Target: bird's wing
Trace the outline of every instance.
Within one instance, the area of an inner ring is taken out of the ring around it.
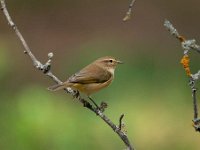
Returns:
[[[93,66],[91,70],[90,66],[91,67],[90,65],[84,68],[80,71],[70,77],[68,80],[69,83],[78,83],[82,84],[99,83],[103,83],[109,80],[112,76],[112,74],[110,72],[106,71],[98,66]]]

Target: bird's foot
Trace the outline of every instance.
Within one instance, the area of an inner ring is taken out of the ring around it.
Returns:
[[[80,96],[80,92],[77,90],[75,90],[74,93],[73,98],[78,98]]]
[[[104,112],[105,110],[108,106],[108,104],[107,103],[102,101],[99,108],[101,112]]]
[[[90,97],[88,97],[90,100],[95,106],[98,111],[102,112],[106,111],[105,110],[108,106],[109,105],[105,102],[101,102],[100,106],[99,107],[97,103],[96,105],[96,102]]]

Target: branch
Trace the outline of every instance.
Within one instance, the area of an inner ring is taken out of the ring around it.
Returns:
[[[125,17],[123,19],[124,23],[125,22],[131,19],[132,11],[133,6],[136,0],[132,0],[130,4],[129,3],[129,8],[127,12],[126,13]]]
[[[193,103],[194,115],[193,122],[193,126],[195,129],[195,130],[200,132],[200,118],[198,118],[198,110],[197,97],[196,92],[197,94],[197,89],[195,85],[195,84],[200,78],[200,69],[197,73],[193,74],[191,73],[190,68],[189,62],[190,62],[189,56],[189,52],[193,50],[199,53],[200,53],[200,46],[196,44],[196,40],[194,39],[190,40],[186,40],[185,37],[181,36],[173,25],[167,20],[165,20],[164,25],[166,28],[171,34],[173,36],[178,39],[181,43],[181,44],[183,51],[183,56],[181,60],[181,64],[183,65],[183,69],[184,68],[189,79],[189,85],[191,89],[192,93]]]
[[[44,64],[43,64],[38,60],[37,59],[31,51],[31,50],[19,30],[15,24],[12,20],[10,16],[6,7],[5,0],[0,0],[1,4],[1,9],[7,20],[9,25],[15,32],[17,36],[21,42],[25,50],[24,53],[29,56],[32,61],[35,68],[41,71],[47,76],[57,83],[60,84],[63,82],[60,80],[50,71],[51,67],[51,61],[53,57],[53,53],[49,53],[47,62]],[[70,94],[74,97],[81,103],[82,103],[84,107],[88,109],[94,113],[98,116],[113,129],[114,133],[115,131],[127,147],[128,150],[135,150],[133,146],[131,144],[126,134],[110,120],[107,116],[102,113],[104,112],[96,108],[86,100],[82,98],[78,92],[70,88],[65,88],[67,89],[64,89],[66,93]]]

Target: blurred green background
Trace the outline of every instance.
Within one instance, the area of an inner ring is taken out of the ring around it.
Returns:
[[[133,9],[134,15],[128,23],[121,22],[131,1],[117,0],[43,0],[39,1],[33,0],[7,0],[7,6],[12,17],[27,41],[36,57],[44,63],[47,59],[48,52],[54,52],[54,57],[52,67],[52,71],[63,81],[84,66],[101,56],[111,55],[123,60],[125,64],[117,67],[115,80],[110,87],[92,96],[98,102],[105,101],[110,105],[105,113],[113,122],[118,123],[119,116],[123,113],[129,138],[135,145],[138,150],[148,149],[153,150],[200,150],[199,142],[200,134],[195,132],[191,124],[193,115],[191,92],[188,86],[188,80],[180,63],[182,52],[179,42],[170,35],[163,26],[164,19],[169,19],[182,34],[189,38],[195,38],[200,43],[199,25],[200,9],[199,10],[200,1],[194,0],[186,1],[176,0],[172,1],[162,0],[137,0]],[[90,149],[99,150],[122,150],[124,145],[108,126],[100,119],[82,106],[70,96],[61,91],[54,93],[47,91],[46,88],[54,83],[40,72],[34,69],[29,58],[23,54],[23,48],[19,40],[9,27],[2,13],[0,17],[0,140],[0,150],[86,150]],[[199,54],[192,53],[192,71],[196,72],[199,67]]]

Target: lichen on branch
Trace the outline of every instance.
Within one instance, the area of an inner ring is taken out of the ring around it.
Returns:
[[[191,73],[190,64],[189,52],[194,51],[200,53],[200,46],[196,44],[196,40],[194,39],[190,40],[186,40],[186,38],[178,33],[177,29],[167,20],[165,20],[164,23],[164,25],[168,31],[169,31],[171,35],[178,39],[181,43],[181,44],[183,51],[183,56],[180,62],[182,64],[187,76],[188,76],[189,80],[189,85],[191,89],[192,93],[193,103],[194,116],[193,121],[193,126],[195,129],[195,130],[200,132],[200,120],[198,117],[198,111],[197,98],[196,91],[197,93],[196,83],[200,78],[200,70],[196,72],[198,73],[193,74]]]

